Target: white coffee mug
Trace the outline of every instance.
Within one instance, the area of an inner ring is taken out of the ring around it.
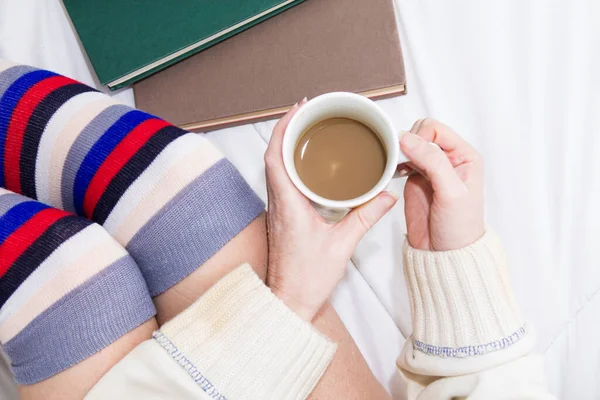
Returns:
[[[352,209],[369,201],[386,188],[396,173],[397,165],[409,161],[400,148],[399,141],[400,137],[386,113],[373,101],[365,97],[353,93],[339,92],[333,92],[316,97],[308,102],[298,110],[289,123],[283,138],[283,159],[286,170],[294,185],[308,198],[323,217],[330,222],[338,221]],[[294,154],[297,143],[302,134],[317,123],[327,119],[336,117],[352,119],[361,122],[377,133],[386,150],[387,160],[383,174],[377,184],[366,193],[358,197],[343,201],[327,199],[313,192],[302,182],[295,167]]]

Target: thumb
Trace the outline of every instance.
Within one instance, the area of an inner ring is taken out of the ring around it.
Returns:
[[[353,210],[347,215],[337,224],[336,229],[348,244],[352,246],[352,251],[365,234],[395,205],[398,199],[397,197],[388,192],[382,192],[372,200]]]

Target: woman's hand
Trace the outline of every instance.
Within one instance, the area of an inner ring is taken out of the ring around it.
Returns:
[[[449,127],[433,119],[424,119],[416,122],[410,132],[401,137],[401,148],[410,160],[408,167],[420,172],[409,177],[404,190],[405,210],[409,243],[413,248],[434,251],[451,250],[468,246],[483,236],[484,232],[483,199],[483,162],[478,152]],[[433,146],[428,142],[436,143],[440,148]]]
[[[267,226],[268,230],[269,254],[267,277],[267,283],[276,296],[280,297],[293,311],[307,321],[311,321],[322,306],[326,302],[345,273],[346,266],[358,242],[371,227],[396,203],[397,199],[388,193],[382,193],[368,203],[350,212],[346,217],[336,224],[327,223],[316,211],[307,199],[297,189],[290,180],[284,167],[282,155],[282,140],[287,125],[294,113],[302,106],[304,102],[300,106],[296,105],[275,126],[265,157],[268,198]]]

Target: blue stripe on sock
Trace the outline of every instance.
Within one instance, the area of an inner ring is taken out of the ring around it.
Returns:
[[[106,131],[94,145],[86,155],[77,172],[74,183],[73,194],[74,206],[77,214],[83,215],[83,200],[88,187],[93,177],[103,162],[119,143],[137,126],[141,123],[147,120],[155,117],[151,115],[137,110],[133,110],[125,114]]]
[[[35,201],[28,201],[16,205],[9,210],[4,215],[0,217],[0,245],[17,229],[39,212],[50,207],[46,205]]]
[[[5,187],[4,170],[4,150],[8,127],[14,110],[19,101],[30,88],[39,82],[47,78],[58,75],[49,71],[41,70],[37,70],[26,74],[19,78],[8,88],[0,100],[0,187]]]

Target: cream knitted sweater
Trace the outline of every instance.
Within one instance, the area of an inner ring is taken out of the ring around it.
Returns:
[[[412,248],[406,242],[403,251],[404,271],[409,293],[413,328],[413,334],[406,343],[398,361],[398,367],[407,384],[407,399],[429,400],[448,399],[492,400],[497,399],[554,399],[547,391],[544,377],[542,356],[530,355],[535,341],[535,334],[532,327],[525,322],[510,285],[507,268],[507,261],[501,242],[493,232],[488,231],[483,237],[473,244],[463,249],[441,252],[420,251]]]
[[[255,275],[246,264],[225,277],[189,308],[154,334],[154,338],[141,344],[107,374],[87,396],[91,399],[143,398],[148,399],[172,398],[185,399],[247,399],[300,400],[308,396],[328,366],[335,351],[335,344],[286,308]],[[549,399],[554,398],[545,390],[542,357],[530,355],[534,342],[534,331],[524,321],[509,284],[504,253],[498,238],[488,231],[479,241],[463,249],[444,252],[418,251],[405,244],[403,252],[405,273],[411,304],[413,332],[398,360],[399,370],[406,382],[408,400],[450,399]]]

